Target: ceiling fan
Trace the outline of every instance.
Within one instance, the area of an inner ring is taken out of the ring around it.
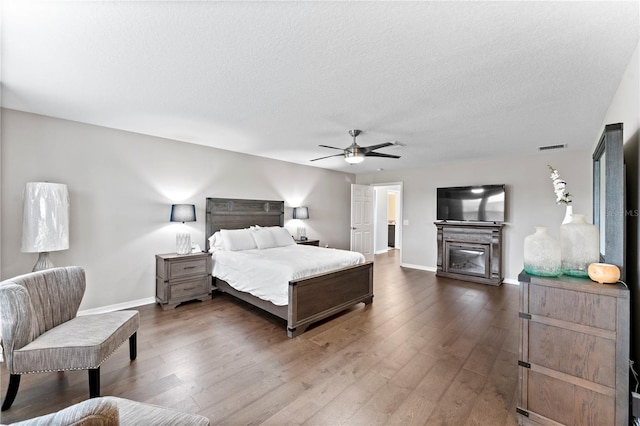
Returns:
[[[374,152],[375,150],[386,147],[396,145],[395,143],[390,142],[364,147],[359,146],[356,142],[356,138],[361,132],[361,130],[349,130],[349,134],[353,137],[353,142],[348,148],[340,148],[324,145],[318,145],[321,147],[340,150],[344,153],[317,158],[309,161],[315,161],[332,157],[340,156],[344,156],[344,158],[347,163],[354,164],[361,163],[365,157],[376,157],[393,158],[398,159],[400,156]]]

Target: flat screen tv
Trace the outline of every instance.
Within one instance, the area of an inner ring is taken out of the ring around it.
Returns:
[[[505,184],[500,185],[485,185],[437,188],[437,220],[448,221],[500,222],[505,222]]]

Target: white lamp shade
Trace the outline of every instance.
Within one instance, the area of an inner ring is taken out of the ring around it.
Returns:
[[[47,252],[69,249],[69,197],[67,186],[63,184],[44,182],[30,182],[26,184],[24,196],[22,252]]]
[[[174,204],[171,209],[170,222],[192,222],[196,221],[196,216],[195,205],[191,204]]]
[[[297,207],[293,209],[292,219],[309,219],[309,214],[308,207],[304,206],[300,207]]]

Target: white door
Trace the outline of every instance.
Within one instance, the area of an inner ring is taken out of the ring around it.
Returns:
[[[351,184],[351,225],[350,250],[362,253],[365,257],[367,261],[374,260],[373,220],[374,204],[374,192],[372,186]]]

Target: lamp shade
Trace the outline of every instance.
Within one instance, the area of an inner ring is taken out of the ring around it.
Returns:
[[[36,252],[47,252],[69,249],[69,196],[66,184],[43,182],[28,182],[24,194],[23,225],[22,244],[21,251],[29,253]]]
[[[304,206],[300,207],[297,207],[293,209],[293,219],[309,219],[309,214],[308,207]]]
[[[170,220],[172,222],[192,222],[196,221],[195,205],[191,204],[174,204],[172,206]]]

